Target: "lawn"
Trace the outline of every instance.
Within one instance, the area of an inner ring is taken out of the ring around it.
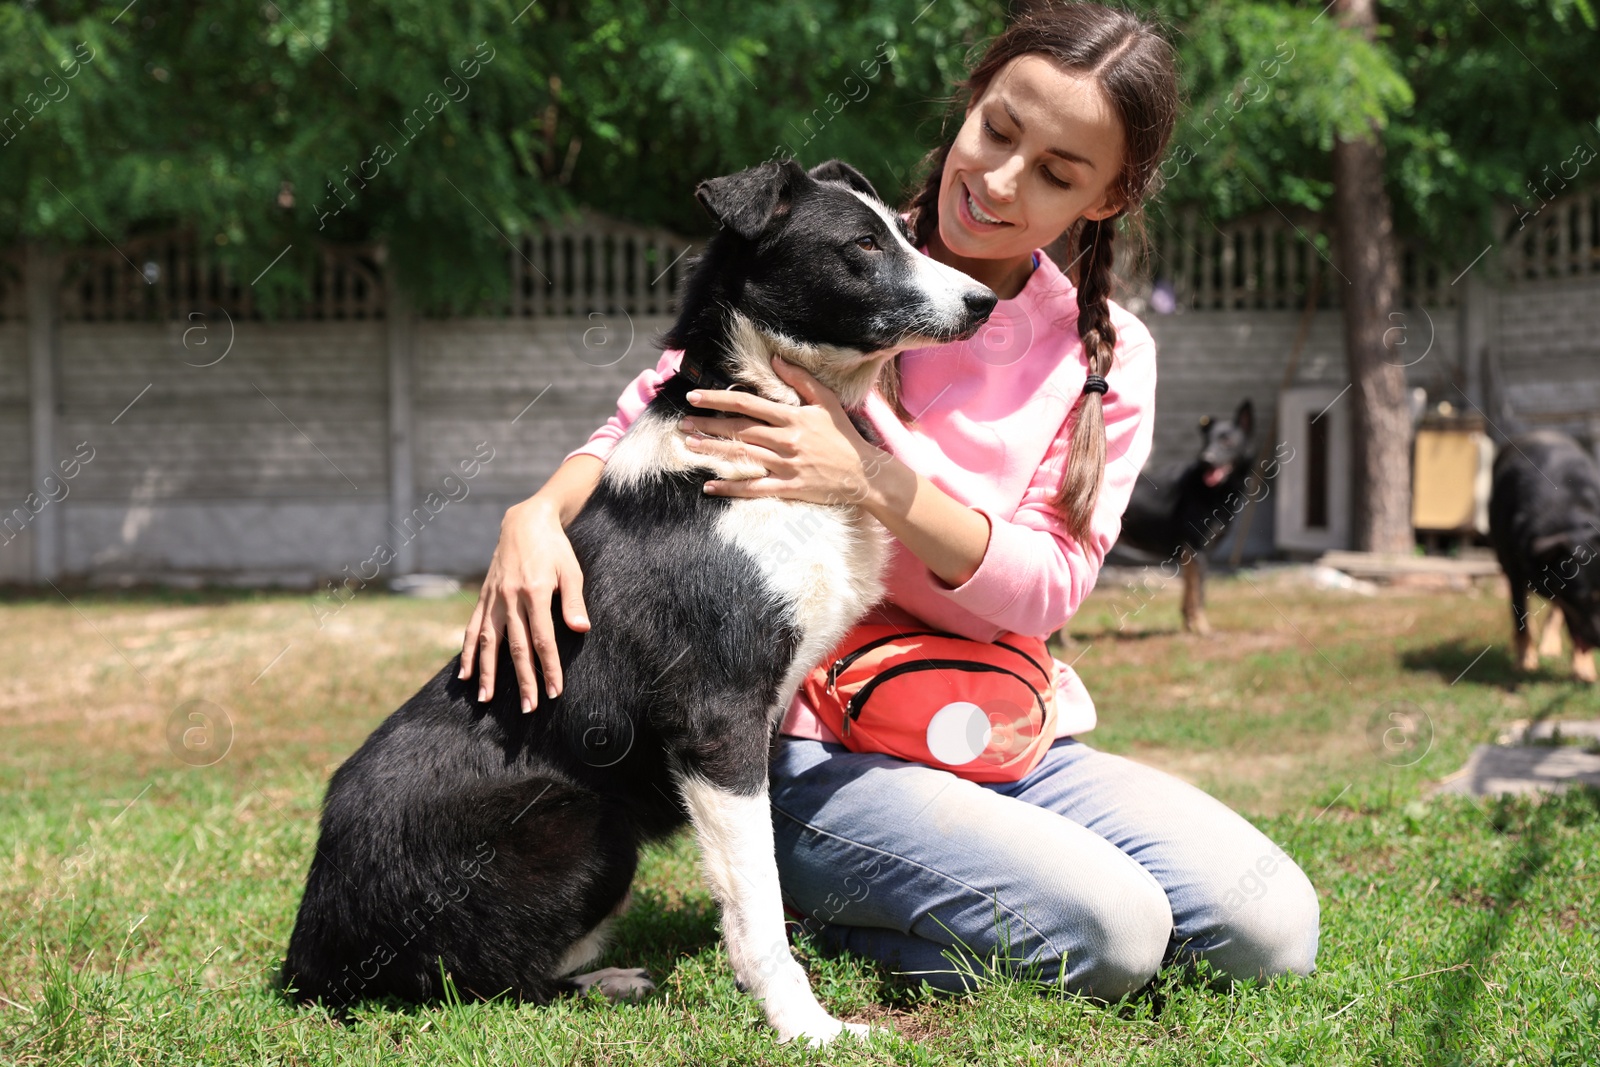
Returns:
[[[1506,604],[1497,592],[1387,592],[1375,598],[1313,590],[1285,572],[1255,572],[1212,584],[1213,640],[1178,634],[1176,592],[1140,593],[1107,581],[1074,620],[1059,655],[1077,665],[1100,708],[1093,744],[1158,765],[1203,786],[1251,817],[1305,867],[1322,896],[1323,933],[1316,976],[1222,990],[1173,972],[1151,992],[1109,1008],[1041,992],[1023,981],[995,982],[969,997],[938,998],[891,981],[865,961],[800,952],[824,1003],[844,1018],[878,1023],[888,1031],[866,1046],[837,1045],[821,1053],[777,1045],[752,1000],[737,993],[687,838],[649,852],[607,964],[649,966],[661,990],[643,1004],[616,1007],[596,998],[541,1008],[471,1002],[418,1010],[366,1005],[347,1022],[284,1004],[273,985],[311,850],[320,795],[331,769],[457,647],[469,600],[415,601],[364,592],[331,616],[305,595],[86,592],[0,598],[0,794],[6,861],[0,880],[0,1061],[27,1064],[510,1064],[551,1063],[1594,1064],[1600,1060],[1600,799],[1590,791],[1541,802],[1430,797],[1428,789],[1513,719],[1600,717],[1600,691],[1573,683],[1560,663],[1527,680],[1511,671]]]

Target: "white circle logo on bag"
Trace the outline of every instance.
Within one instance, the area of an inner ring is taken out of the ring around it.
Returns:
[[[926,741],[930,754],[941,763],[954,766],[969,763],[978,758],[988,746],[992,736],[992,727],[986,712],[979,705],[965,701],[957,701],[946,705],[933,715],[927,726]]]

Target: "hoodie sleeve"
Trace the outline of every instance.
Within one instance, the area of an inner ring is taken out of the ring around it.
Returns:
[[[1073,616],[1093,588],[1104,557],[1115,542],[1137,477],[1151,451],[1155,389],[1155,344],[1143,324],[1129,316],[1119,324],[1118,359],[1110,375],[1111,391],[1103,398],[1106,432],[1106,468],[1089,535],[1083,542],[1073,538],[1051,504],[1065,468],[1073,418],[1066,419],[1014,512],[1006,515],[979,506],[990,525],[989,543],[977,571],[962,585],[951,588],[933,577],[945,598],[1003,631],[1042,636],[1061,628]],[[1082,368],[1068,385],[1081,391]]]
[[[562,461],[578,455],[590,455],[605,461],[630,425],[645,409],[655,396],[663,382],[677,372],[682,356],[681,350],[669,349],[663,353],[656,366],[643,371],[627,386],[619,397],[616,412],[588,438],[585,444],[567,454]]]

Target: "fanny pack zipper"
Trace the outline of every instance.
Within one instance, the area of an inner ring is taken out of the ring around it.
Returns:
[[[1015,653],[1041,673],[1047,685],[1053,681],[1053,672],[1038,662],[1030,655],[1013,645],[1007,642],[997,640],[991,643],[1005,648]]]
[[[882,683],[896,676],[918,670],[935,669],[948,669],[1002,673],[1010,675],[1027,687],[1034,697],[1042,716],[1046,713],[1042,699],[1033,685],[1016,672],[997,665],[964,660],[922,660],[896,665],[875,675],[846,703],[843,725],[843,733],[849,735],[852,721],[862,713],[866,698]]]
[[[857,648],[831,665],[827,675],[827,691],[834,691],[838,677],[848,666],[867,653],[886,644],[906,638],[928,636],[961,639],[959,635],[941,631],[909,631],[876,639]],[[1052,681],[1051,674],[1031,656],[1008,642],[996,641],[992,643],[1013,652],[1040,672],[1047,685]]]
[[[903,633],[898,633],[877,639],[859,647],[835,662],[829,667],[827,690],[831,693],[835,688],[839,674],[851,664],[865,654],[888,643],[905,638],[926,636],[947,637],[955,637],[955,635],[939,631],[910,631]]]

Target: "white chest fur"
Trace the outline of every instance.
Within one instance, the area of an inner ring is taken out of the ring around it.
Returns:
[[[829,653],[858,619],[882,597],[888,534],[876,521],[856,507],[834,507],[770,498],[734,499],[717,523],[717,534],[756,558],[770,595],[789,610],[800,640],[769,714],[775,720],[782,716],[806,674]]]
[[[835,645],[850,625],[882,597],[887,535],[878,523],[855,507],[834,507],[770,498],[734,499],[717,523],[718,534],[756,559],[770,594],[790,608],[803,644],[796,657],[808,667]]]
[[[888,535],[876,521],[854,506],[830,506],[772,498],[731,498],[711,533],[757,561],[770,601],[783,605],[800,634],[800,645],[779,692],[779,714],[807,672],[838,643],[852,624],[882,597]],[[762,471],[688,452],[670,417],[647,411],[634,423],[608,459],[603,478],[622,489],[663,471],[712,468],[720,478],[739,479],[761,475]]]
[[[742,464],[691,452],[686,447],[686,436],[676,429],[674,418],[659,411],[648,410],[637,418],[617,444],[606,463],[602,478],[616,486],[627,487],[664,471],[683,471],[695,468],[710,469],[718,478],[745,479],[763,475],[765,470],[749,464]]]

